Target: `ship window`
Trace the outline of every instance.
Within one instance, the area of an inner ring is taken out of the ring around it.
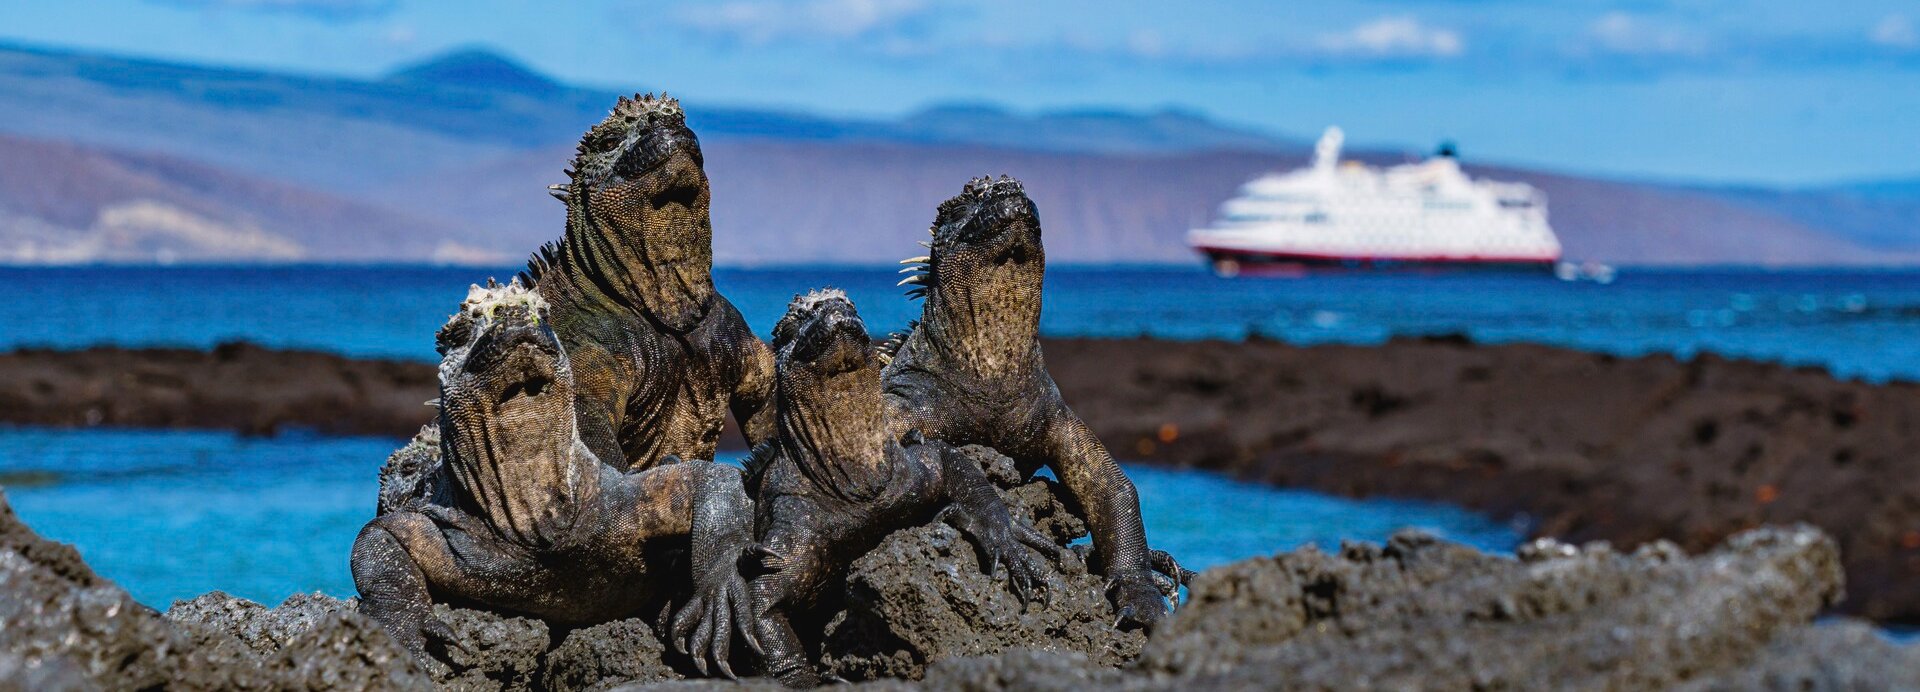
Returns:
[[[1500,199],[1500,206],[1504,208],[1529,208],[1533,206],[1531,200],[1521,199]]]
[[[1327,215],[1322,212],[1312,212],[1304,215],[1303,221],[1307,223],[1325,223],[1327,220]]]

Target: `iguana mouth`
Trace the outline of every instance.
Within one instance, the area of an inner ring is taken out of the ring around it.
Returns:
[[[872,343],[863,321],[850,301],[839,290],[827,289],[796,297],[790,307],[788,313],[775,327],[774,346],[782,361],[799,365],[819,375],[829,377],[866,367],[872,358]]]
[[[794,345],[794,360],[810,363],[824,375],[835,375],[865,367],[869,359],[871,342],[862,320],[844,302],[814,316],[801,329],[799,338]]]
[[[489,325],[476,340],[467,356],[465,368],[470,373],[503,372],[517,372],[533,370],[542,371],[550,380],[552,371],[556,370],[561,356],[560,346],[554,334],[543,324],[536,322],[508,322]]]
[[[971,181],[961,195],[943,204],[934,226],[934,254],[951,256],[964,254],[973,257],[978,266],[993,265],[1025,265],[1042,259],[1040,222],[1037,209],[1017,181],[1004,177],[999,179],[977,178]]]

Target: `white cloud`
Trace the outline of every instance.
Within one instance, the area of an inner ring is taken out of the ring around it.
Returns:
[[[1591,24],[1588,31],[1591,45],[1603,52],[1643,56],[1697,54],[1706,50],[1706,41],[1682,28],[1658,24],[1624,12],[1611,12],[1600,17]]]
[[[1910,18],[1901,14],[1890,14],[1877,23],[1869,30],[1869,38],[1876,44],[1898,48],[1913,48],[1920,47],[1920,30]]]
[[[1126,42],[1128,51],[1134,55],[1147,58],[1156,58],[1166,54],[1169,47],[1166,40],[1159,32],[1149,29],[1140,29],[1129,35]]]
[[[693,28],[726,35],[736,39],[757,43],[786,38],[818,38],[841,39],[867,35],[895,27],[928,11],[927,0],[735,0],[717,4],[692,7],[680,15],[682,23]]]
[[[1380,18],[1357,26],[1347,31],[1321,36],[1317,47],[1329,54],[1380,58],[1411,57],[1451,58],[1461,54],[1465,47],[1463,37],[1454,30],[1428,26],[1413,17],[1401,16]]]

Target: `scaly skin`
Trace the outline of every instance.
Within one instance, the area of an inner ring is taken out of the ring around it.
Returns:
[[[647,470],[682,459],[713,459],[728,411],[735,416],[750,446],[771,437],[772,352],[754,335],[736,308],[716,292],[712,283],[710,192],[700,147],[676,99],[637,95],[621,99],[611,113],[582,137],[566,184],[551,188],[568,209],[564,238],[541,249],[523,276],[551,306],[552,328],[575,366],[576,423],[587,449],[615,470]],[[682,609],[732,611],[735,604],[708,602],[712,598],[734,598],[718,567],[697,566],[718,580],[693,584],[699,594]],[[708,634],[723,641],[733,636],[723,628]],[[637,502],[666,503],[668,499],[640,496]]]
[[[901,283],[918,285],[909,294],[925,297],[922,319],[886,346],[892,357],[883,374],[889,419],[894,435],[913,429],[955,445],[983,444],[1009,455],[1028,476],[1045,464],[1085,510],[1096,554],[1109,582],[1108,594],[1122,622],[1154,627],[1170,610],[1164,594],[1183,573],[1168,555],[1148,550],[1135,489],[1091,430],[1066,404],[1046,369],[1037,335],[1045,264],[1037,209],[1016,180],[1004,178],[971,180],[961,194],[941,204],[933,228],[929,255],[902,262],[916,272]]]
[[[1037,564],[1021,543],[1058,558],[1059,548],[1025,523],[1016,524],[981,468],[944,443],[888,434],[878,365],[870,339],[852,304],[838,291],[820,291],[797,297],[775,329],[777,437],[756,450],[748,473],[757,497],[756,529],[763,571],[751,584],[758,634],[765,656],[764,670],[790,686],[811,687],[820,682],[799,632],[810,632],[813,643],[823,623],[819,618],[834,611],[848,564],[895,530],[924,523],[947,505],[947,517],[980,548],[989,574],[1006,562],[1012,586],[1023,600],[1036,585],[1045,586]]]
[[[363,609],[427,666],[437,665],[427,654],[429,644],[454,645],[449,627],[431,615],[433,601],[481,606],[564,624],[590,624],[650,612],[691,580],[696,593],[676,617],[675,627],[690,631],[696,664],[704,671],[709,658],[728,676],[733,630],[751,624],[746,584],[737,571],[738,558],[751,541],[751,507],[737,470],[701,460],[624,471],[605,464],[587,448],[576,425],[575,373],[540,297],[515,283],[475,289],[441,333],[440,404],[437,431],[440,458],[426,459],[410,445],[405,473],[383,473],[382,514],[364,528],[354,544],[351,566]],[[690,553],[693,574],[676,556]]]
[[[734,307],[713,289],[709,187],[700,147],[676,100],[639,95],[622,99],[606,119],[584,134],[566,184],[552,187],[568,208],[565,236],[541,249],[524,276],[550,305],[554,330],[574,363],[580,431],[589,449],[614,468],[650,468],[667,458],[712,459],[729,407],[752,446],[771,436],[772,356]]]

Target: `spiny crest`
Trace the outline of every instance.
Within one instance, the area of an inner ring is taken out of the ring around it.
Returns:
[[[577,146],[576,165],[585,155],[610,150],[625,138],[626,133],[636,125],[658,118],[684,118],[684,112],[678,101],[662,92],[657,98],[651,93],[620,97],[615,106],[603,120],[588,130]],[[577,172],[569,169],[568,174],[571,179]]]
[[[778,453],[778,448],[773,440],[767,440],[753,447],[741,463],[743,471],[743,483],[749,496],[757,496],[766,471]]]
[[[529,258],[526,270],[519,273],[514,280],[530,290],[536,289],[540,280],[553,270],[559,259],[560,241],[554,240],[544,244]]]
[[[835,301],[851,303],[844,290],[829,287],[811,290],[803,295],[797,293],[790,302],[786,312],[775,326],[772,348],[777,351],[796,335],[801,323],[824,303]]]
[[[969,179],[960,194],[943,202],[938,208],[935,226],[966,206],[986,200],[998,193],[1012,193],[1025,194],[1023,185],[1016,178],[1003,174],[996,178],[988,175]]]
[[[908,275],[897,282],[896,286],[914,286],[906,293],[910,297],[924,297],[927,287],[931,285],[933,278],[932,272],[934,259],[932,254],[907,258],[898,263],[905,266],[897,272]]]
[[[522,284],[516,276],[509,284],[501,285],[490,278],[485,287],[473,284],[460,308],[470,317],[477,319],[482,317],[491,320],[500,309],[513,306],[523,307],[537,323],[539,313],[547,309],[547,304],[539,294]]]
[[[504,286],[489,278],[486,286],[472,285],[459,310],[448,319],[436,336],[436,349],[443,357],[443,370],[450,364],[460,359],[460,353],[505,310],[537,325],[548,307],[541,295],[522,284],[517,277]]]
[[[884,366],[890,364],[913,332],[920,324],[918,320],[910,320],[904,330],[893,332],[876,347],[876,354]]]
[[[632,117],[637,118],[656,112],[667,115],[678,115],[683,112],[677,99],[671,97],[663,92],[657,97],[650,92],[645,94],[636,93],[631,97],[621,96],[609,115],[609,120]]]
[[[796,294],[788,306],[788,313],[792,315],[795,311],[810,312],[824,302],[835,300],[850,302],[844,290],[831,287],[814,289],[803,295]]]

